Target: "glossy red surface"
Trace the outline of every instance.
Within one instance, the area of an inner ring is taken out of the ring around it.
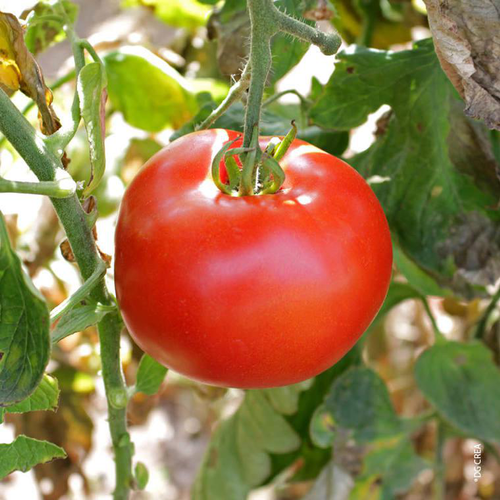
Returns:
[[[128,329],[141,348],[165,365],[182,374],[208,384],[246,388],[260,388],[292,384],[316,375],[336,362],[352,347],[372,321],[385,297],[391,276],[392,250],[389,229],[380,204],[362,177],[346,163],[302,141],[295,140],[281,164],[287,176],[282,191],[274,195],[232,197],[219,192],[210,178],[211,161],[223,144],[237,135],[233,131],[207,130],[182,137],[152,157],[129,186],[123,199],[116,231],[115,277],[117,297]],[[263,137],[261,147],[269,140]]]

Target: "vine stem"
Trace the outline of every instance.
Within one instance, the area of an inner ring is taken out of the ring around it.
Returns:
[[[247,64],[241,75],[240,80],[231,87],[226,97],[216,109],[201,123],[196,128],[196,130],[203,130],[207,129],[221,116],[230,108],[232,104],[242,97],[248,88],[250,83],[250,66]]]
[[[270,97],[263,102],[262,106],[265,107],[280,99],[281,97],[292,94],[298,97],[302,105],[312,105],[312,101],[311,101],[305,97],[296,90],[294,89],[288,89],[283,91],[282,91],[275,94]]]
[[[444,424],[437,418],[436,440],[435,463],[435,472],[433,494],[433,500],[444,500],[445,496],[446,483],[445,472],[445,464],[443,455],[445,440]]]
[[[327,34],[285,14],[277,9],[272,0],[248,0],[247,4],[251,26],[249,63],[251,70],[251,76],[245,118],[243,147],[250,147],[254,133],[258,137],[264,90],[271,66],[272,61],[271,44],[272,37],[279,32],[285,32],[297,38],[316,45],[321,49],[324,54],[331,55],[336,53],[340,47],[341,40],[337,33]],[[253,195],[252,179],[256,165],[252,162],[245,162],[241,178],[240,195]],[[255,156],[258,163],[261,156],[258,152]],[[252,171],[245,173],[245,168]],[[257,150],[259,148],[257,139]]]
[[[500,286],[491,299],[480,320],[478,324],[475,332],[475,336],[477,339],[481,339],[484,337],[489,319],[491,315],[495,310],[500,299]]]
[[[50,321],[53,323],[87,297],[93,289],[93,288],[97,286],[104,276],[107,268],[103,260],[98,261],[95,269],[91,276],[85,281],[81,287],[68,298],[52,310],[50,314]]]
[[[425,296],[420,296],[425,311],[431,323],[432,327],[435,337],[435,343],[443,343],[447,341],[446,337],[444,335],[440,330],[438,326],[437,322],[431,309],[428,301]]]
[[[108,404],[109,425],[115,456],[116,484],[114,495],[115,500],[127,500],[132,482],[132,460],[133,450],[126,424],[126,413],[127,393],[121,368],[120,355],[120,336],[122,324],[119,312],[116,310],[105,315],[98,325],[103,376]],[[62,169],[62,163],[12,102],[4,91],[0,89],[0,130],[25,161],[40,181],[55,181]],[[64,199],[50,198],[67,236],[84,280],[89,279],[102,264],[84,211],[76,195]],[[94,300],[105,305],[113,305],[113,301],[107,290],[103,278],[92,291],[90,295]]]
[[[254,130],[257,126],[257,135],[259,125],[264,89],[272,63],[271,42],[272,37],[277,33],[278,28],[273,15],[275,8],[270,0],[247,0],[248,8],[251,26],[250,53],[251,77],[245,118],[243,147],[250,147]]]

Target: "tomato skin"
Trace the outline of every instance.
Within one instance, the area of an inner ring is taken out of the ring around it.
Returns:
[[[372,321],[382,304],[389,286],[392,264],[392,246],[387,222],[377,198],[361,176],[346,163],[300,140],[295,140],[281,163],[287,177],[281,192],[273,195],[233,197],[220,193],[212,182],[210,174],[211,161],[223,144],[237,136],[236,131],[206,130],[181,137],[151,158],[129,186],[122,201],[116,232],[115,280],[117,296],[128,331],[141,348],[163,364],[182,374],[207,384],[244,388],[263,388],[292,384],[314,376],[333,365],[352,347]],[[262,148],[270,138],[261,138]]]

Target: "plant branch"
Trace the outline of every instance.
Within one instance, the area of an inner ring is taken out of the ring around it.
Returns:
[[[339,49],[341,45],[341,38],[337,33],[327,34],[281,12],[273,6],[275,12],[274,17],[278,25],[280,30],[302,40],[318,46],[325,55],[334,55]]]
[[[40,195],[46,195],[53,198],[66,198],[72,196],[76,191],[76,184],[72,178],[69,175],[53,181],[31,182],[25,182],[8,180],[0,177],[0,192],[7,193],[33,194]]]
[[[94,288],[100,283],[106,272],[106,264],[101,260],[97,262],[95,270],[89,278],[85,281],[81,287],[68,298],[52,310],[50,314],[50,322],[52,323],[58,319],[64,314],[70,310],[87,297]]]
[[[257,127],[257,133],[258,135],[262,103],[265,86],[272,63],[271,42],[272,37],[278,32],[278,27],[275,21],[275,17],[274,13],[278,12],[270,0],[248,0],[248,8],[251,25],[250,54],[251,78],[245,118],[243,147],[250,147],[255,127]]]
[[[101,350],[102,370],[108,403],[109,424],[115,456],[116,486],[114,493],[114,500],[124,500],[128,499],[132,478],[132,457],[133,451],[126,425],[126,389],[121,369],[120,356],[120,336],[122,325],[119,311],[106,314],[98,326]],[[0,130],[22,157],[40,181],[54,181],[62,167],[61,161],[47,145],[3,91],[0,89]],[[91,230],[87,223],[86,215],[76,195],[63,199],[51,198],[52,202],[67,236],[84,280],[89,279],[100,265],[100,259]],[[92,291],[90,295],[94,300],[105,305],[113,304],[102,277],[100,283]]]
[[[285,95],[293,94],[297,96],[301,102],[302,105],[312,105],[312,101],[311,101],[298,92],[297,90],[293,89],[289,89],[282,91],[275,94],[270,97],[263,102],[262,106],[265,107],[269,105],[278,100]]]
[[[220,104],[203,122],[196,126],[196,130],[203,130],[207,129],[221,116],[231,107],[234,102],[241,98],[248,88],[250,83],[250,66],[247,64],[241,75],[240,80],[231,87],[225,99]]]
[[[436,432],[436,444],[434,472],[433,499],[436,500],[444,500],[445,496],[445,487],[446,483],[445,478],[445,466],[443,454],[445,439],[444,425],[438,418],[436,424],[437,425]]]
[[[276,8],[272,0],[248,0],[247,4],[251,26],[249,63],[251,68],[251,76],[245,118],[243,147],[249,148],[253,138],[257,137],[256,154],[247,153],[255,157],[255,162],[244,162],[243,170],[241,178],[240,195],[253,195],[253,189],[251,185],[255,170],[261,158],[260,149],[258,144],[259,128],[264,90],[272,63],[271,40],[274,35],[281,31],[290,34],[296,38],[315,44],[327,55],[335,54],[342,43],[338,34],[326,34],[296,19],[290,17]]]
[[[431,322],[433,330],[435,337],[435,342],[437,343],[442,342],[446,342],[446,338],[442,332],[440,331],[433,313],[432,312],[428,301],[426,297],[422,295],[420,298],[423,304],[425,310]]]
[[[79,43],[80,47],[88,52],[94,61],[102,65],[103,63],[93,46],[85,39],[77,39],[77,43]]]
[[[477,325],[475,336],[478,339],[482,339],[486,332],[486,328],[490,317],[496,308],[497,304],[500,299],[500,286],[495,294],[494,294]]]

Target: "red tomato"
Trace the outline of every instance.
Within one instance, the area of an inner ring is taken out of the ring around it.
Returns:
[[[129,332],[142,349],[163,364],[184,375],[208,384],[244,388],[261,388],[293,384],[316,375],[333,365],[352,347],[372,321],[384,300],[391,276],[392,250],[389,229],[382,209],[372,190],[355,170],[342,161],[300,140],[295,140],[281,163],[287,177],[281,191],[273,195],[234,197],[220,193],[211,179],[210,169],[212,160],[223,144],[238,135],[233,131],[207,130],[187,135],[175,141],[151,158],[132,182],[123,198],[116,231],[115,277],[117,297]],[[262,138],[262,148],[270,138]]]

